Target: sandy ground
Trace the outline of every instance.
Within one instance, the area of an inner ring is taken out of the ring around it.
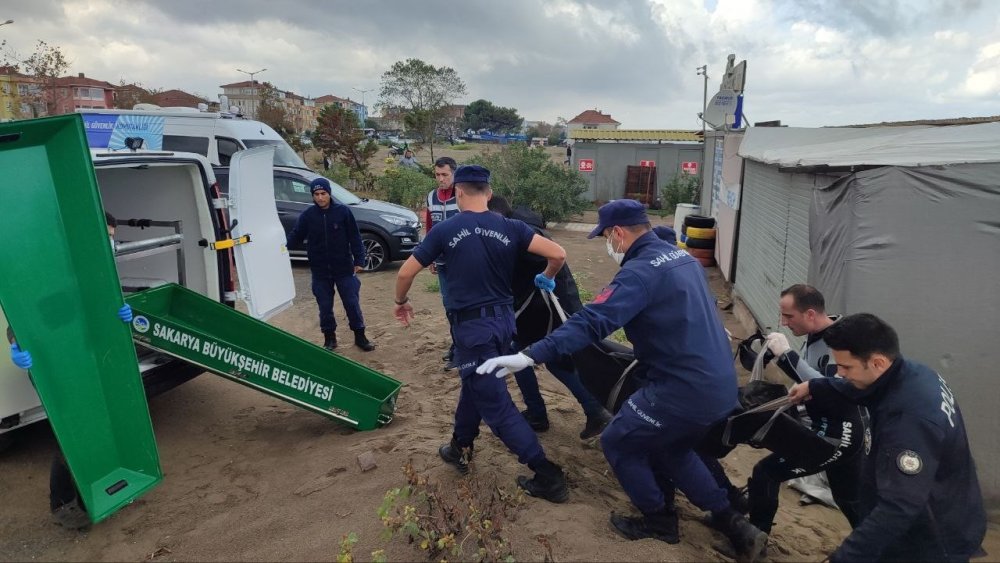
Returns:
[[[359,538],[352,552],[358,560],[368,560],[372,551],[382,549],[389,560],[423,560],[423,555],[400,538],[385,539],[376,512],[387,490],[405,484],[401,468],[406,461],[450,489],[456,481],[456,473],[437,458],[436,450],[448,437],[459,384],[455,373],[441,371],[448,333],[438,294],[426,290],[433,278],[426,272],[419,275],[410,295],[418,316],[412,328],[404,329],[391,317],[392,291],[398,263],[383,272],[363,276],[362,298],[370,335],[379,347],[370,354],[353,348],[342,310],[338,307],[340,353],[403,381],[396,419],[383,430],[357,432],[208,373],[149,402],[165,479],[159,487],[97,526],[81,533],[66,531],[51,522],[47,507],[48,465],[56,444],[44,423],[28,429],[14,448],[0,457],[0,560],[336,560],[342,536],[354,532]],[[583,443],[576,437],[585,419],[575,402],[548,373],[540,376],[553,427],[540,438],[550,456],[566,468],[571,485],[570,502],[560,506],[527,497],[505,530],[518,560],[542,560],[547,554],[539,540],[547,540],[556,561],[663,561],[726,560],[711,547],[723,539],[701,523],[702,513],[680,498],[682,543],[673,546],[652,540],[629,542],[614,535],[607,521],[610,511],[630,512],[631,506],[610,472],[596,442]],[[799,506],[797,493],[785,489],[769,552],[774,561],[821,561],[849,531],[840,513],[821,506]],[[584,233],[557,229],[555,239],[567,248],[572,266],[584,288],[596,293],[615,271],[602,242],[586,241]],[[523,469],[486,428],[477,443],[476,476],[509,487]],[[293,308],[272,320],[276,325],[318,343],[321,339],[305,266],[294,267],[299,298]],[[741,447],[723,461],[734,481],[741,485],[763,452]],[[996,558],[1000,553],[1000,530],[992,524],[985,547]],[[362,474],[355,458],[370,450],[379,467]],[[725,290],[717,271],[709,271],[714,292],[722,298]],[[744,334],[732,315],[724,311],[726,326],[736,335]]]

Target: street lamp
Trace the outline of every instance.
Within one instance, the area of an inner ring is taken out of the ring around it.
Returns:
[[[251,87],[251,100],[253,108],[253,113],[252,117],[256,118],[257,113],[256,96],[257,89],[255,79],[254,81],[254,76],[267,70],[266,68],[259,69],[261,70],[251,72],[240,70],[242,69],[235,69],[239,72],[250,75]]]
[[[366,89],[352,88],[352,89],[361,93],[362,97],[362,102],[363,112],[366,119],[367,117],[367,107],[365,103],[365,93],[375,90],[373,89]],[[362,128],[366,127],[362,121]]]

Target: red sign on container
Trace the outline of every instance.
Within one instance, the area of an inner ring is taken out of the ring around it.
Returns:
[[[594,163],[593,159],[580,159],[578,162],[578,170],[582,172],[592,172],[594,169]]]
[[[651,160],[640,160],[640,167],[656,167],[656,165],[655,161]]]
[[[682,172],[686,174],[693,175],[697,175],[698,173],[699,163],[696,161],[689,161],[685,162],[682,162],[681,167]]]

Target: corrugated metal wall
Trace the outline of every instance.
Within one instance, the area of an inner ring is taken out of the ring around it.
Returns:
[[[807,282],[810,253],[809,248],[808,221],[813,181],[811,175],[793,175],[779,172],[777,167],[747,160],[745,164],[745,172],[742,199],[739,240],[735,282],[735,289],[762,328],[780,329],[780,316],[778,306],[781,290],[793,284]],[[799,339],[792,338],[794,347]]]

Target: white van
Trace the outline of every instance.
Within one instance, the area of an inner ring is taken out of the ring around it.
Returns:
[[[174,282],[215,300],[234,305],[237,298],[245,300],[251,315],[263,319],[291,305],[295,290],[283,232],[275,207],[272,174],[273,148],[265,147],[238,152],[231,161],[228,199],[221,198],[211,164],[200,154],[144,151],[126,152],[91,151],[103,206],[117,219],[115,259],[122,288],[125,294]],[[11,431],[45,418],[45,413],[26,373],[12,364],[9,358],[0,359],[0,451],[12,441]],[[204,369],[142,347],[136,347],[140,370],[149,395],[160,393],[200,374]],[[251,242],[216,251],[216,243],[237,238],[249,234]],[[6,333],[7,321],[0,312],[0,334]],[[242,286],[237,288],[234,281],[238,276]]]
[[[125,150],[133,147],[127,146],[127,139],[143,138],[143,149],[197,153],[205,156],[213,166],[229,166],[232,156],[238,151],[261,146],[274,146],[274,165],[308,169],[304,162],[278,133],[262,122],[242,118],[233,114],[202,111],[194,108],[163,108],[150,104],[141,104],[134,110],[111,109],[78,109],[78,113],[82,114],[89,146],[93,149]]]

